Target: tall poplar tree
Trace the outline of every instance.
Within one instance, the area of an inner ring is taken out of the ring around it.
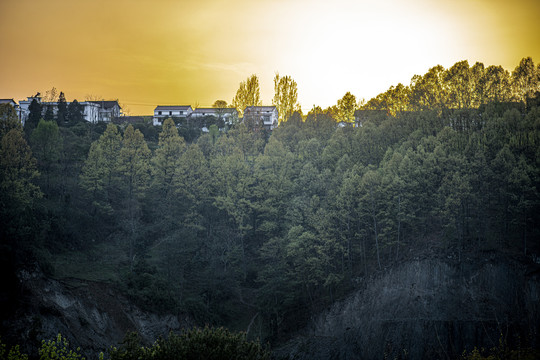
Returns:
[[[514,87],[514,95],[517,100],[526,102],[528,97],[529,98],[533,97],[536,92],[540,91],[540,75],[531,57],[527,57],[522,59],[519,64],[512,73],[512,79]]]
[[[298,101],[297,83],[289,76],[280,77],[279,73],[276,73],[274,80],[274,88],[275,94],[272,103],[277,108],[279,116],[279,123],[287,121],[293,112],[301,110]]]
[[[259,80],[257,75],[253,74],[245,81],[241,82],[235,96],[232,101],[232,106],[236,108],[240,116],[243,116],[243,113],[246,107],[251,106],[260,106],[262,103],[260,97],[260,87]]]

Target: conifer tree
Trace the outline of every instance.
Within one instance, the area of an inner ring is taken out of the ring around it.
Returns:
[[[53,121],[55,120],[54,111],[53,105],[49,104],[47,105],[45,105],[45,112],[43,116],[43,119],[46,121]]]
[[[70,125],[74,125],[76,124],[84,121],[84,118],[83,109],[79,102],[75,99],[68,105],[67,109],[66,122]]]
[[[118,155],[118,168],[121,178],[122,196],[124,212],[124,229],[129,239],[129,258],[132,267],[134,263],[135,249],[135,238],[138,226],[138,222],[140,217],[140,200],[149,183],[150,175],[150,167],[149,163],[151,154],[142,134],[138,129],[134,130],[133,126],[129,125],[125,130],[122,142],[122,147]]]
[[[57,104],[57,108],[58,108],[56,116],[56,120],[59,126],[62,126],[66,124],[68,111],[67,110],[68,107],[65,96],[63,92],[60,92],[60,93]]]
[[[37,126],[39,122],[39,121],[42,117],[42,105],[34,98],[31,102],[28,109],[29,109],[29,114],[27,119],[25,123],[25,129],[28,135]]]
[[[179,136],[178,131],[172,119],[169,118],[164,121],[162,131],[159,136],[159,140],[158,147],[152,160],[152,165],[153,183],[155,188],[159,188],[159,192],[161,196],[166,198],[170,193],[175,178],[178,174],[179,170],[181,156],[185,149],[185,143],[183,138]]]
[[[114,207],[118,208],[117,199],[117,191],[119,184],[119,178],[118,157],[122,144],[122,138],[114,124],[108,124],[107,128],[100,138],[92,144],[87,158],[81,172],[80,179],[81,187],[87,191],[91,196],[92,202],[94,209],[93,213],[99,209],[109,214]]]
[[[354,113],[356,109],[356,97],[348,91],[337,103],[338,115],[338,120],[345,123],[354,123]]]
[[[46,178],[46,188],[49,189],[51,172],[59,158],[62,145],[62,141],[57,124],[53,121],[48,121],[41,119],[36,128],[32,133],[30,139],[34,152],[38,160],[39,167],[44,171]]]
[[[14,108],[9,104],[0,104],[0,138],[2,137],[13,128],[20,128],[21,124],[18,118]]]
[[[33,182],[39,175],[36,164],[36,161],[24,137],[22,129],[19,125],[11,129],[1,136],[0,143],[0,214],[4,224],[9,223],[8,219],[14,219],[28,206],[32,204],[33,200],[41,197],[41,191]]]

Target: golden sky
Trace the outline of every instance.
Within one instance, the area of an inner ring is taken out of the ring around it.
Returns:
[[[299,100],[305,113],[315,104],[324,108],[334,104],[348,91],[366,100],[400,82],[408,85],[413,74],[424,74],[430,67],[440,64],[446,68],[466,58],[472,66],[477,60],[487,65],[501,65],[511,72],[523,57],[531,56],[536,63],[540,62],[540,1],[534,0],[323,0],[175,0],[0,0],[0,97],[18,100],[55,87],[66,94],[67,99],[84,100],[88,95],[106,99],[119,99],[132,115],[152,114],[156,104],[186,104],[208,106],[219,98],[231,102],[239,83],[253,73],[259,76],[263,102],[270,105],[273,95],[273,78],[276,72],[293,77],[298,84]]]

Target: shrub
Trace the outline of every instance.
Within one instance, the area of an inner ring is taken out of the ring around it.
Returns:
[[[185,331],[178,335],[171,333],[167,339],[159,338],[152,347],[146,348],[141,345],[139,337],[134,333],[128,334],[121,348],[112,348],[109,353],[111,360],[180,360],[184,359],[195,360],[212,360],[227,359],[250,360],[263,360],[270,359],[270,351],[263,347],[258,342],[248,341],[245,333],[235,333],[223,328],[197,328]]]
[[[69,343],[67,339],[63,338],[61,334],[58,334],[55,340],[51,340],[47,341],[43,340],[41,347],[39,351],[40,360],[84,360],[86,359],[79,354],[80,348],[78,348],[74,351],[69,349]]]
[[[5,344],[3,344],[0,340],[0,360],[28,360],[28,355],[20,352],[20,348],[19,345],[12,346],[9,352],[7,352],[7,348]]]

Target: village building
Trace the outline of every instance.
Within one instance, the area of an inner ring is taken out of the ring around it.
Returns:
[[[18,104],[12,99],[0,99],[0,104],[8,104],[12,105],[16,110],[18,108]]]
[[[278,126],[278,118],[279,116],[277,108],[274,106],[248,106],[244,111],[244,115],[243,122],[249,126],[260,126],[267,130],[272,130]]]
[[[189,105],[182,106],[178,105],[159,105],[154,109],[153,124],[156,125],[162,125],[163,121],[168,118],[185,118],[189,116],[193,111],[192,107]]]
[[[117,100],[111,100],[107,101],[103,100],[104,101],[90,101],[80,102],[83,112],[83,116],[85,120],[92,123],[103,122],[111,122],[116,117],[121,116],[121,108]],[[40,96],[32,96],[34,97],[29,97],[25,100],[20,100],[18,108],[16,108],[19,118],[24,125],[25,122],[28,118],[30,112],[29,108],[31,103],[34,99],[43,106],[43,113],[45,113],[47,106],[52,106],[54,114],[56,114],[58,110],[58,102],[42,102]],[[66,105],[70,104],[68,101]]]
[[[108,101],[102,100],[100,101],[90,101],[86,102],[98,105],[98,117],[99,121],[110,122],[114,119],[121,116],[121,108],[117,100]]]
[[[219,120],[223,120],[225,124],[231,125],[234,119],[238,117],[238,113],[236,109],[232,108],[196,108],[191,114],[191,118],[200,118],[204,117],[211,116]]]
[[[29,107],[31,103],[34,99],[39,103],[41,104],[41,98],[38,93],[38,95],[31,97],[27,97],[27,99],[25,100],[21,100],[19,101],[19,105],[17,111],[19,119],[22,123],[24,126],[26,119],[27,121],[30,112]]]

